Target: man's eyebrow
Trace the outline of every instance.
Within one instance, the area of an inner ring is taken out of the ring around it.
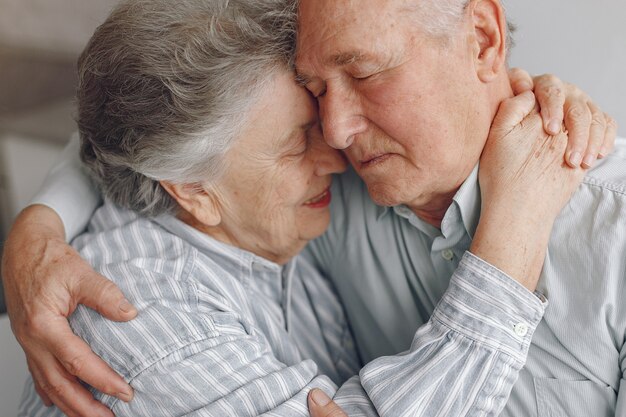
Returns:
[[[349,51],[347,52],[343,52],[336,54],[332,55],[326,60],[326,64],[338,66],[342,66],[351,64],[356,63],[362,61],[367,58],[367,55],[361,52],[357,51]]]
[[[366,60],[370,57],[366,54],[359,51],[349,51],[347,52],[343,52],[332,55],[325,60],[325,64],[339,67],[356,63]],[[298,72],[296,75],[296,81],[298,85],[305,87],[311,82],[313,77],[309,76],[309,75]]]

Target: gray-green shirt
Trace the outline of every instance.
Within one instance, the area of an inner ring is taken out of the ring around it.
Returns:
[[[592,171],[556,220],[539,288],[550,301],[545,317],[534,335],[527,364],[514,388],[503,415],[531,417],[626,416],[626,346],[626,141],[619,139],[616,151]],[[365,361],[384,355],[391,355],[407,349],[417,328],[427,321],[443,294],[463,254],[469,248],[480,214],[480,195],[476,169],[458,192],[444,218],[441,231],[426,224],[405,207],[386,208],[377,206],[370,200],[365,186],[353,171],[336,180],[333,190],[332,225],[326,234],[309,245],[307,255],[335,283],[345,307],[362,356]]]

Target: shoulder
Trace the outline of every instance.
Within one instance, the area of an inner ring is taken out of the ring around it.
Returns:
[[[626,223],[626,217],[625,213],[626,207],[626,139],[617,139],[615,151],[596,164],[596,166],[587,173],[581,185],[574,194],[560,216],[565,218],[587,220],[595,218],[604,220],[594,225],[594,227],[611,222],[616,225]]]
[[[150,305],[154,300],[186,303],[191,302],[183,289],[189,290],[189,278],[195,267],[195,259],[198,255],[196,250],[179,237],[171,233],[152,220],[107,202],[96,212],[91,221],[87,232],[75,239],[72,243],[80,254],[95,270],[115,283],[133,303]]]
[[[73,243],[98,272],[113,281],[140,312],[135,319],[125,323],[118,323],[107,320],[94,311],[83,306],[78,307],[70,320],[75,333],[85,340],[95,352],[127,380],[131,380],[145,369],[183,348],[219,336],[226,326],[244,334],[246,330],[240,323],[241,316],[234,305],[233,285],[224,285],[228,282],[235,281],[229,272],[220,266],[219,262],[200,252],[183,239],[166,230],[156,222],[106,203],[95,215],[88,232]],[[238,296],[246,292],[240,289]]]
[[[626,276],[626,219],[626,142],[620,139],[615,151],[597,164],[595,168],[589,171],[581,185],[561,212],[554,224],[549,249],[549,259],[563,276],[584,278],[592,275],[598,277],[615,289]]]
[[[97,210],[89,223],[87,231],[73,240],[72,244],[81,255],[95,267],[99,268],[108,265],[125,263],[134,260],[133,264],[138,264],[137,259],[145,259],[162,260],[159,265],[147,263],[140,264],[143,269],[153,269],[158,272],[168,261],[179,260],[185,256],[189,248],[182,239],[167,231],[150,219],[142,216],[130,210],[124,209],[107,201],[106,203]]]
[[[587,173],[581,185],[572,197],[559,216],[557,222],[571,222],[567,228],[575,228],[576,224],[580,226],[587,225],[593,229],[604,228],[626,223],[626,140],[618,139],[614,152],[602,160],[598,162],[596,166]]]

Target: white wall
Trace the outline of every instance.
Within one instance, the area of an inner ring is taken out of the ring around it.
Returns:
[[[13,417],[17,415],[19,402],[28,373],[27,367],[24,354],[19,345],[11,333],[9,321],[7,315],[0,315],[0,416],[5,417]]]
[[[0,0],[0,42],[13,46],[31,49],[52,51],[75,55],[80,52],[97,26],[102,23],[117,0]]]
[[[511,65],[524,68],[533,74],[554,73],[564,80],[578,85],[592,97],[595,102],[618,121],[621,135],[626,137],[626,0],[504,0],[509,18],[519,26],[516,36],[517,45],[511,55]]]

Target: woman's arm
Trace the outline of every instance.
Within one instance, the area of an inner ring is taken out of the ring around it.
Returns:
[[[95,391],[96,398],[111,408],[116,416],[255,416],[262,415],[307,417],[307,393],[316,388],[324,390],[346,409],[350,416],[431,416],[441,412],[448,416],[495,415],[504,406],[509,390],[523,365],[533,332],[543,314],[544,306],[538,298],[502,273],[469,254],[464,257],[432,319],[418,331],[409,352],[373,361],[338,388],[311,359],[295,359],[292,335],[270,329],[268,335],[256,326],[274,311],[259,309],[254,317],[247,306],[258,301],[237,277],[231,277],[219,269],[208,272],[192,253],[180,266],[195,262],[195,268],[185,268],[192,276],[179,278],[168,273],[174,268],[170,263],[154,272],[146,271],[136,259],[100,264],[101,272],[125,277],[117,281],[141,311],[137,319],[122,325],[106,320],[82,306],[70,320],[77,334],[87,340],[98,355],[106,359],[135,389],[135,398],[128,404]],[[303,319],[340,334],[347,329],[337,297],[310,267],[301,264],[302,282],[308,289],[292,301],[331,307],[318,309],[322,314],[302,315]],[[330,337],[319,341],[309,339],[312,349],[329,352],[339,369],[344,353],[355,351],[342,348],[347,338]],[[58,409],[44,411],[30,384],[21,408],[20,416],[57,415]],[[509,322],[523,322],[527,327],[525,334],[515,333]],[[97,253],[98,248],[90,247],[90,253]],[[344,357],[350,364],[356,360]]]

